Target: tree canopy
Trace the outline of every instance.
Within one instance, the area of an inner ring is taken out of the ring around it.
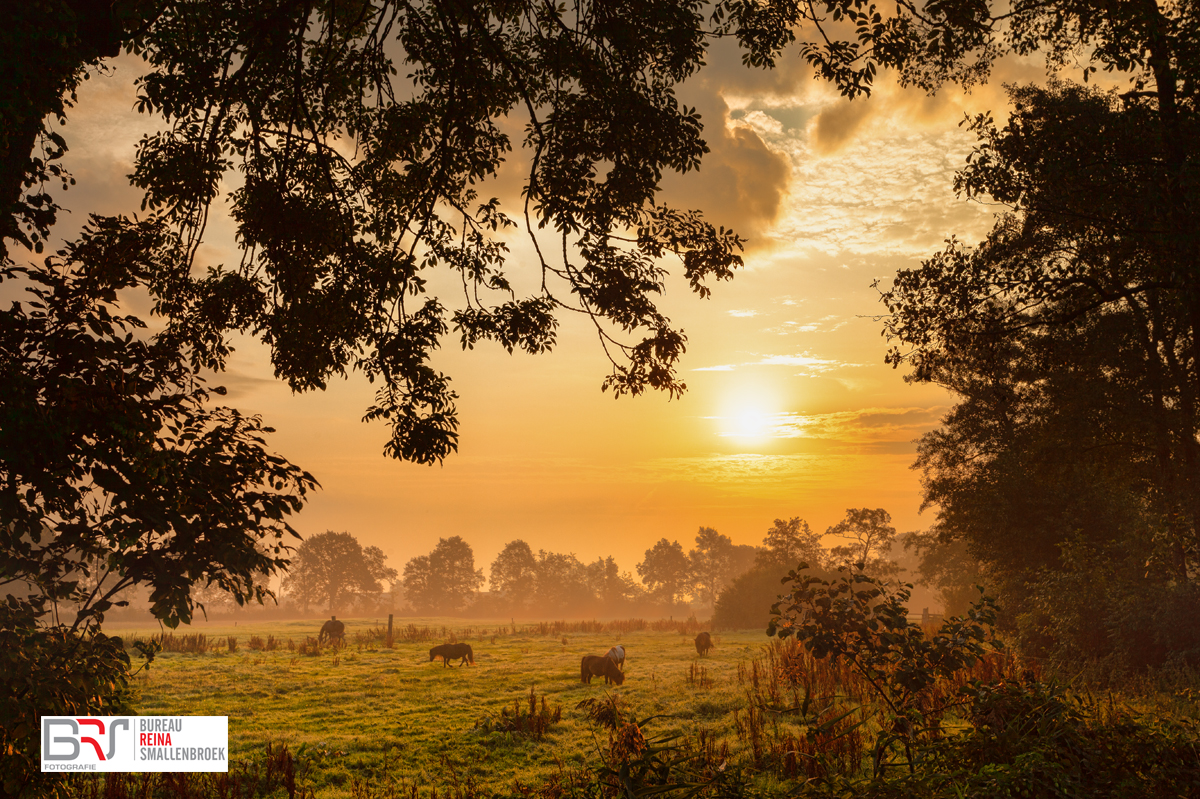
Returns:
[[[695,538],[696,545],[688,554],[689,575],[692,583],[692,593],[701,603],[713,605],[722,587],[737,574],[734,558],[735,546],[730,538],[709,527],[700,527]]]
[[[327,531],[304,540],[296,550],[284,589],[298,603],[304,606],[315,605],[332,612],[346,609],[362,600],[377,597],[384,589],[381,581],[394,581],[398,575],[396,570],[385,565],[386,558],[381,550],[375,546],[362,547],[355,536],[347,532]]]
[[[820,536],[813,532],[808,522],[799,517],[793,517],[787,520],[775,519],[772,526],[766,533],[756,559],[755,568],[785,571],[795,567],[797,563],[803,561],[815,566],[823,564],[828,558],[828,554],[820,543]]]
[[[945,385],[961,398],[939,429],[921,439],[918,465],[924,472],[925,504],[939,508],[932,534],[945,548],[961,547],[981,564],[987,581],[998,588],[1005,618],[1031,650],[1073,658],[1117,654],[1122,663],[1145,666],[1196,646],[1181,620],[1198,608],[1195,581],[1200,554],[1200,455],[1197,403],[1200,398],[1200,241],[1196,197],[1197,3],[1045,4],[1078,43],[1088,45],[1084,77],[1098,68],[1129,73],[1128,91],[1102,91],[1060,80],[1008,89],[1015,112],[1000,124],[985,113],[969,122],[980,142],[955,184],[961,192],[1007,209],[977,248],[955,241],[916,269],[902,270],[883,297],[890,313],[885,331],[896,344],[887,359],[912,367],[912,379]]]
[[[417,557],[409,560],[403,571],[405,597],[414,610],[424,613],[455,613],[468,606],[484,582],[482,569],[475,569],[473,548],[458,535],[440,539],[429,555]]]
[[[651,596],[671,606],[688,594],[689,560],[682,547],[677,541],[670,541],[662,538],[649,549],[645,551],[644,560],[635,567]]]
[[[825,535],[844,539],[847,543],[831,548],[829,562],[841,565],[851,565],[876,577],[894,576],[898,571],[898,565],[886,558],[898,533],[891,523],[891,514],[883,508],[848,508],[844,519],[827,529]]]
[[[493,593],[503,597],[514,610],[520,610],[532,602],[537,584],[537,559],[528,543],[518,539],[506,544],[491,565],[489,575],[490,588]]]
[[[145,282],[178,343],[198,365],[222,366],[233,331],[252,332],[270,345],[276,374],[297,391],[321,387],[333,376],[359,369],[381,386],[365,417],[391,424],[387,453],[426,464],[443,458],[457,446],[457,416],[449,378],[430,366],[430,354],[452,333],[465,348],[492,339],[510,351],[544,352],[555,344],[558,314],[575,311],[591,318],[613,366],[603,385],[617,393],[684,389],[674,370],[686,340],[654,303],[664,286],[664,255],[676,254],[693,289],[702,295],[740,264],[741,239],[690,211],[665,207],[655,200],[663,173],[695,170],[706,149],[697,112],[677,103],[673,88],[700,69],[711,37],[735,36],[752,66],[770,67],[793,43],[819,74],[850,97],[869,92],[880,68],[895,69],[902,82],[931,90],[948,80],[968,85],[984,78],[997,56],[1043,49],[1059,64],[1085,46],[1103,68],[1134,70],[1163,87],[1164,120],[1173,117],[1181,88],[1191,87],[1192,3],[1099,5],[1073,0],[992,3],[962,0],[886,4],[852,0],[823,3],[647,0],[632,2],[389,2],[332,3],[118,0],[108,9],[80,0],[25,5],[0,42],[3,72],[1,201],[7,238],[38,247],[54,221],[56,202],[45,185],[61,176],[62,133],[41,121],[68,113],[65,102],[90,65],[123,49],[145,58],[148,72],[139,80],[139,109],[166,125],[141,141],[133,175],[156,235],[137,255],[150,267]],[[214,203],[229,203],[242,253],[238,264],[205,263],[199,250]],[[488,185],[506,158],[526,166],[520,207],[505,210]],[[535,251],[532,280],[511,274],[504,230],[521,226]],[[463,288],[457,304],[433,291],[435,270],[447,270]],[[1183,133],[1171,127],[1169,149],[1179,147]],[[31,159],[39,135],[48,147]],[[136,224],[118,217],[114,232]]]

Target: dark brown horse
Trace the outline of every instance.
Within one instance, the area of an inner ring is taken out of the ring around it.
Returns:
[[[460,666],[469,663],[474,666],[473,651],[469,644],[462,643],[455,644],[443,644],[432,648],[429,652],[429,661],[431,662],[438,657],[442,657],[444,667],[449,667],[449,660],[457,658],[461,658]]]
[[[694,642],[698,654],[705,655],[714,648],[714,646],[709,632],[700,632]]]
[[[332,642],[343,642],[344,638],[345,626],[343,622],[331,619],[323,624],[318,637],[318,642],[323,642],[327,641]]]
[[[583,656],[581,663],[581,679],[583,683],[590,684],[592,676],[604,676],[606,684],[613,683],[619,686],[624,682],[624,675],[617,665],[615,661],[606,656]]]

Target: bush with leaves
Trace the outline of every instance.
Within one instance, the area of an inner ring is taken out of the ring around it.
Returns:
[[[80,636],[62,628],[39,628],[29,606],[10,601],[0,607],[0,754],[1,793],[6,796],[56,796],[61,786],[61,776],[40,774],[40,715],[96,716],[131,713],[128,683],[130,660],[119,638],[109,637],[94,629]]]
[[[866,799],[957,799],[964,796],[1052,799],[1151,799],[1200,796],[1200,737],[1194,723],[1142,718],[1069,697],[1062,689],[1032,681],[1012,681],[970,688],[972,727],[966,732],[924,745],[912,771],[864,780],[843,778],[809,786],[806,796],[857,796]]]
[[[965,617],[952,617],[930,638],[919,625],[908,621],[909,585],[892,591],[881,579],[866,575],[860,570],[841,566],[829,580],[811,572],[803,562],[783,579],[792,589],[774,605],[766,634],[783,638],[796,637],[815,657],[846,661],[867,681],[886,708],[887,726],[880,732],[875,749],[875,771],[881,774],[894,750],[900,750],[902,762],[912,767],[918,740],[939,736],[941,717],[953,706],[961,704],[961,697],[937,697],[931,691],[939,679],[948,679],[961,670],[973,666],[980,657],[1002,646],[990,633],[997,612],[992,598],[982,595]],[[801,711],[807,714],[808,700]]]
[[[1063,798],[1197,796],[1200,788],[1200,731],[1193,722],[1176,723],[1140,718],[1128,712],[1071,697],[1057,685],[1039,683],[1030,673],[1020,679],[970,680],[953,692],[935,690],[999,645],[989,633],[997,612],[991,598],[982,595],[965,617],[950,618],[934,636],[926,637],[918,625],[907,622],[907,590],[889,591],[881,581],[844,567],[831,579],[823,579],[802,568],[788,575],[793,590],[774,607],[769,634],[799,639],[815,656],[847,661],[871,686],[888,711],[877,739],[874,771],[869,777],[844,773],[809,781],[799,793],[805,796],[858,796],[878,799],[937,799],[966,796]],[[940,724],[940,715],[953,708],[968,727],[948,736]],[[808,714],[807,699],[800,712]]]

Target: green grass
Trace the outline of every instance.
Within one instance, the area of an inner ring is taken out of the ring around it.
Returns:
[[[652,734],[704,735],[738,750],[737,714],[746,707],[746,693],[738,667],[759,655],[767,640],[762,630],[714,634],[715,650],[704,658],[697,657],[690,634],[659,632],[533,634],[526,632],[496,634],[499,624],[472,622],[472,631],[457,637],[474,647],[476,666],[447,668],[428,660],[428,649],[443,639],[419,643],[354,644],[355,635],[375,626],[375,620],[347,620],[346,647],[311,657],[285,649],[252,652],[246,647],[250,634],[298,643],[317,632],[320,622],[283,622],[205,628],[212,650],[206,654],[162,653],[135,680],[138,712],[148,715],[228,715],[232,760],[259,756],[268,741],[284,742],[302,757],[304,782],[320,797],[353,796],[356,781],[434,786],[471,780],[482,788],[509,789],[514,781],[536,782],[567,767],[598,761],[609,735],[575,708],[582,699],[605,695],[602,678],[589,685],[580,683],[579,662],[584,654],[601,654],[618,641],[627,647],[624,686],[610,688],[641,718],[660,715],[648,728]],[[518,701],[526,702],[531,689],[562,709],[562,720],[541,740],[477,730],[477,722]],[[421,619],[415,625],[464,630],[463,620]],[[238,635],[238,651],[228,653],[225,635]],[[151,634],[151,630],[108,630],[117,634]]]

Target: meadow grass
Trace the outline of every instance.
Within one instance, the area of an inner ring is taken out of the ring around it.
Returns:
[[[768,640],[761,630],[714,633],[715,650],[704,658],[696,655],[693,631],[555,632],[553,625],[529,626],[447,619],[406,619],[396,632],[428,629],[439,638],[387,647],[372,634],[381,628],[376,619],[348,619],[344,648],[323,647],[316,656],[300,654],[301,643],[317,634],[319,620],[206,626],[207,652],[163,652],[135,680],[137,712],[147,715],[228,715],[231,759],[255,757],[271,742],[286,744],[302,765],[302,778],[318,797],[364,796],[363,785],[446,786],[470,782],[485,791],[511,789],[515,780],[527,785],[597,760],[608,745],[608,734],[575,706],[585,698],[616,694],[639,719],[656,716],[647,728],[656,735],[678,735],[740,750],[746,704],[745,665],[761,655]],[[514,733],[490,732],[481,722],[498,719],[503,707],[526,706],[531,691],[562,715],[540,740]],[[627,648],[625,685],[606,687],[600,677],[587,686],[580,682],[579,665],[582,655],[601,654],[618,641]],[[453,637],[474,647],[475,666],[444,668],[441,661],[429,662],[428,649]],[[249,649],[251,636],[265,642],[272,635],[279,646],[272,651]],[[157,632],[147,629],[109,629],[109,633],[141,638]],[[237,636],[237,649],[229,652],[227,637]]]
[[[758,630],[713,633],[714,652],[700,658],[692,642],[700,624],[689,622],[559,622],[528,624],[433,618],[397,623],[392,647],[385,644],[382,619],[347,619],[343,646],[316,646],[321,620],[202,625],[167,638],[168,649],[134,679],[138,713],[229,716],[231,768],[227,775],[179,775],[198,779],[101,781],[81,776],[72,795],[86,799],[129,797],[279,797],[323,799],[474,799],[495,796],[553,799],[567,795],[592,796],[603,763],[629,763],[623,741],[672,738],[692,769],[686,778],[707,782],[724,773],[758,796],[793,796],[825,779],[883,779],[871,761],[876,741],[891,740],[895,723],[868,682],[845,661],[817,660],[795,641],[774,641]],[[941,737],[946,733],[970,733],[972,721],[957,711],[972,685],[1006,686],[1016,699],[1047,696],[1039,663],[997,650],[930,687],[921,698],[922,724],[915,743],[964,756],[971,745]],[[1142,743],[1181,763],[1173,729],[1158,718],[1195,719],[1197,694],[1148,683],[1131,704],[1150,703],[1138,722]],[[1123,740],[1132,722],[1125,702],[1100,707],[1086,690],[1067,704],[1080,713],[1077,732]],[[620,687],[580,683],[581,656],[602,654],[616,642],[626,646],[626,681]],[[446,668],[428,659],[429,648],[447,642],[467,642],[474,648],[475,666]],[[598,722],[614,698],[622,709],[615,733]],[[132,641],[159,631],[109,625],[106,631]],[[1030,743],[1038,757],[1057,757],[1051,743],[1034,736]],[[917,780],[915,797],[930,788]],[[955,776],[964,786],[974,771]]]

